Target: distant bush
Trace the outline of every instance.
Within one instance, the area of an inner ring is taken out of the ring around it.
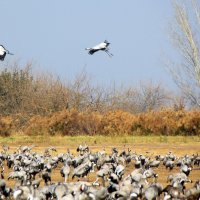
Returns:
[[[136,115],[131,114],[127,112],[121,111],[110,111],[106,113],[102,114],[95,112],[79,112],[75,110],[67,111],[61,111],[52,115],[48,117],[34,117],[30,120],[28,125],[24,129],[26,133],[31,134],[39,134],[45,132],[52,135],[60,134],[65,135],[108,135],[166,135],[200,135],[200,112],[195,110],[189,111],[183,110],[175,111],[172,109],[165,109],[158,111],[152,111]]]
[[[147,113],[143,113],[138,115],[138,122],[134,124],[134,126],[133,130],[138,130],[144,134],[152,134],[171,135],[178,135],[182,134],[187,135],[199,135],[200,133],[200,112],[196,110],[188,111],[182,109],[182,110],[175,111],[172,109],[163,109],[159,111],[156,111],[158,112],[152,111]]]
[[[10,136],[12,129],[12,118],[10,117],[0,117],[0,136]]]
[[[132,128],[137,121],[137,116],[134,115],[130,113],[118,110],[119,111],[111,111],[107,113],[104,114],[101,121],[101,133],[105,135],[118,135],[131,134],[133,133],[133,129]]]
[[[17,65],[12,68],[8,69],[8,68],[3,69],[0,73],[0,113],[4,115],[9,115],[18,114],[27,116],[38,115],[36,114],[43,115],[48,114],[52,112],[56,112],[66,107],[67,101],[67,97],[68,93],[67,90],[59,80],[47,75],[37,75],[37,76],[32,73],[31,64],[27,64],[24,69],[20,69]]]
[[[49,132],[52,134],[54,134],[58,132],[64,135],[83,135],[81,134],[88,135],[93,135],[98,134],[98,132],[100,129],[101,124],[101,120],[102,116],[100,115],[101,114],[89,112],[91,113],[85,112],[87,113],[79,112],[75,111],[77,110],[75,110],[69,111],[60,112],[58,115],[53,115],[50,119],[49,128]]]

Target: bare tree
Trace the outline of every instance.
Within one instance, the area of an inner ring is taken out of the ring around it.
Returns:
[[[146,112],[152,110],[157,110],[168,105],[169,107],[171,99],[169,93],[159,82],[158,84],[154,84],[151,82],[147,84],[141,83],[138,89],[135,101],[135,103],[137,106],[137,112]]]
[[[84,70],[76,76],[74,80],[64,84],[62,80],[54,74],[46,73],[34,73],[32,69],[32,63],[28,63],[25,67],[20,67],[17,63],[11,68],[0,70],[0,112],[5,115],[19,114],[28,118],[34,115],[47,115],[66,109],[74,109],[80,112],[97,112],[101,113],[116,110],[121,110],[133,113],[146,112],[144,111],[157,109],[163,106],[167,103],[167,94],[163,87],[159,84],[142,84],[138,89],[132,86],[126,87],[122,85],[118,87],[114,84],[109,87],[104,87],[92,84],[91,79],[85,70]]]
[[[157,110],[162,107],[170,105],[171,98],[169,98],[169,92],[159,83],[155,84],[151,82],[147,82],[149,83],[142,83],[137,87],[129,86],[131,87],[125,87],[121,86],[116,88],[114,85],[107,93],[107,110],[123,110],[134,114],[144,112],[151,110]]]
[[[170,36],[172,43],[173,43],[177,53],[177,57],[181,59],[181,62],[169,62],[167,66],[171,73],[174,81],[181,90],[186,98],[190,101],[190,103],[194,106],[200,107],[200,55],[199,48],[200,48],[199,44],[200,20],[200,5],[199,1],[195,0],[188,1],[184,0],[179,1],[177,0],[172,0],[174,13],[175,14],[174,21],[170,27]]]
[[[87,109],[88,108],[90,104],[93,91],[93,89],[91,85],[91,79],[85,70],[83,70],[76,76],[74,81],[69,84],[69,94],[70,92],[69,105],[70,107],[75,109],[79,111],[83,111]]]

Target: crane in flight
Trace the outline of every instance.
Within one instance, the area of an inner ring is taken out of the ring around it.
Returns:
[[[111,58],[113,55],[113,54],[109,52],[109,48],[107,47],[111,44],[106,40],[105,41],[91,48],[86,48],[86,50],[90,50],[87,52],[91,55],[93,55],[95,52],[100,51],[100,50],[106,52]]]
[[[6,49],[5,48],[3,45],[0,45],[0,60],[3,61],[4,61],[6,54],[13,55],[15,55],[11,53]]]

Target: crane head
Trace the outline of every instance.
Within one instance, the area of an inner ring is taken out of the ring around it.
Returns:
[[[106,40],[103,42],[107,44],[107,47],[110,43]]]

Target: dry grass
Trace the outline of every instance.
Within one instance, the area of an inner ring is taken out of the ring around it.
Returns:
[[[19,132],[19,133],[12,134],[10,137],[0,137],[0,144],[8,144],[12,146],[28,144],[33,144],[33,143],[39,146],[43,146],[54,145],[59,146],[68,145],[70,148],[74,146],[77,146],[77,144],[86,143],[91,146],[97,146],[101,147],[105,145],[114,146],[114,145],[121,146],[125,146],[123,145],[130,146],[128,145],[147,144],[169,145],[178,144],[199,144],[200,142],[200,136],[103,136],[99,135],[91,136],[60,136],[62,135],[51,136],[47,134],[41,135],[30,136]]]

